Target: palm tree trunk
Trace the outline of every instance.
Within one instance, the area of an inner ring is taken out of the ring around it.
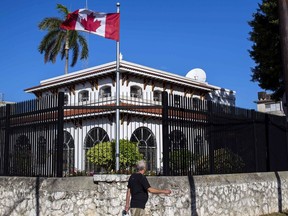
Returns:
[[[65,50],[65,74],[68,74],[68,66],[69,60],[68,62],[69,58],[69,43],[68,34],[68,30],[66,35]]]

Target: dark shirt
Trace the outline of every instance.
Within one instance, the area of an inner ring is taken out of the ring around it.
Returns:
[[[140,173],[135,173],[131,175],[128,182],[128,188],[130,189],[131,197],[130,208],[140,208],[144,209],[147,201],[148,199],[148,193],[147,189],[151,186],[150,185],[146,177]]]

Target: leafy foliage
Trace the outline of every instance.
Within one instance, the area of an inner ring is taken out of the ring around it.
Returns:
[[[116,161],[115,158],[116,148],[115,150],[116,142],[114,141],[110,142],[105,142],[97,144],[93,147],[88,150],[87,153],[87,157],[90,162],[100,166],[103,167],[106,171],[110,171],[114,169],[115,169],[115,165]],[[131,142],[127,140],[121,139],[119,148],[120,154],[119,159],[120,169],[125,169],[129,168],[131,169],[137,162],[143,158],[143,155],[140,153],[136,143]]]
[[[234,153],[230,150],[225,148],[221,148],[214,151],[214,172],[219,174],[224,173],[237,173],[242,172],[245,166],[245,164],[242,158],[238,155]],[[210,157],[208,156],[203,156],[198,159],[196,166],[197,167],[199,166],[202,171],[203,169],[203,174],[208,173],[206,174],[210,173]]]
[[[115,147],[114,147],[112,142],[104,142],[97,144],[91,148],[87,151],[87,158],[89,162],[93,163],[102,167],[107,170],[111,170],[114,164]]]
[[[279,99],[283,96],[284,90],[284,85],[282,73],[281,58],[280,35],[279,26],[279,22],[278,7],[277,0],[263,0],[256,12],[253,15],[253,20],[248,23],[252,28],[249,39],[253,42],[252,48],[249,52],[251,58],[255,61],[256,65],[252,70],[252,81],[257,82],[261,88],[267,90],[271,90],[273,93],[272,97],[275,99]]]
[[[170,165],[170,167],[174,170],[186,170],[189,166],[193,157],[193,155],[191,151],[183,149],[178,149],[180,150],[174,150],[169,153]]]
[[[127,167],[131,167],[130,168],[136,164],[139,160],[143,159],[143,156],[139,151],[137,144],[129,141],[127,140],[121,139],[120,142],[120,169],[126,169]],[[115,147],[115,140],[114,142],[113,141]]]
[[[44,63],[50,62],[55,63],[57,58],[58,54],[61,54],[61,61],[65,56],[66,64],[66,69],[65,73],[69,73],[67,71],[69,54],[68,50],[72,50],[72,56],[71,67],[75,66],[77,62],[79,55],[81,60],[88,58],[88,47],[86,39],[75,30],[62,30],[60,27],[61,23],[65,20],[69,12],[67,8],[61,4],[57,4],[57,10],[61,13],[63,17],[62,19],[55,17],[44,18],[39,24],[38,26],[40,30],[44,30],[48,32],[44,37],[40,43],[38,49],[41,54],[45,53],[44,54]]]

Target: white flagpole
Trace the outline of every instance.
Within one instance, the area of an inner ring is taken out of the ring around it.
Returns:
[[[116,108],[116,149],[116,171],[119,171],[120,154],[119,150],[120,142],[120,112],[119,108],[120,102],[120,38],[116,43]],[[117,13],[120,13],[120,3],[118,3],[116,4],[117,8]]]

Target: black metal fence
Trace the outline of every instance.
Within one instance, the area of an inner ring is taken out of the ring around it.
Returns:
[[[63,95],[59,95],[59,97],[48,97],[38,100],[34,100],[13,104],[9,104],[0,108],[0,175],[11,176],[62,176],[63,150],[61,143],[63,143],[63,108]]]
[[[163,159],[164,175],[185,175],[190,174],[194,175],[213,174],[278,171],[288,170],[287,122],[285,117],[276,116],[244,109],[222,105],[206,101],[182,97],[178,98],[172,95],[163,95],[163,137],[164,141],[163,150],[164,155]]]
[[[285,118],[244,109],[217,104],[208,101],[171,95],[163,92],[160,103],[157,99],[155,104],[137,98],[132,100],[125,96],[121,101],[120,109],[121,137],[136,143],[140,151],[148,162],[148,168],[155,173],[165,175],[193,175],[277,171],[288,170],[287,123]],[[0,175],[13,176],[53,176],[60,177],[67,175],[78,166],[85,172],[93,172],[101,167],[94,166],[86,157],[90,148],[103,142],[112,141],[115,134],[115,105],[111,99],[90,103],[74,104],[70,101],[66,102],[63,92],[58,95],[5,106],[0,108]]]

